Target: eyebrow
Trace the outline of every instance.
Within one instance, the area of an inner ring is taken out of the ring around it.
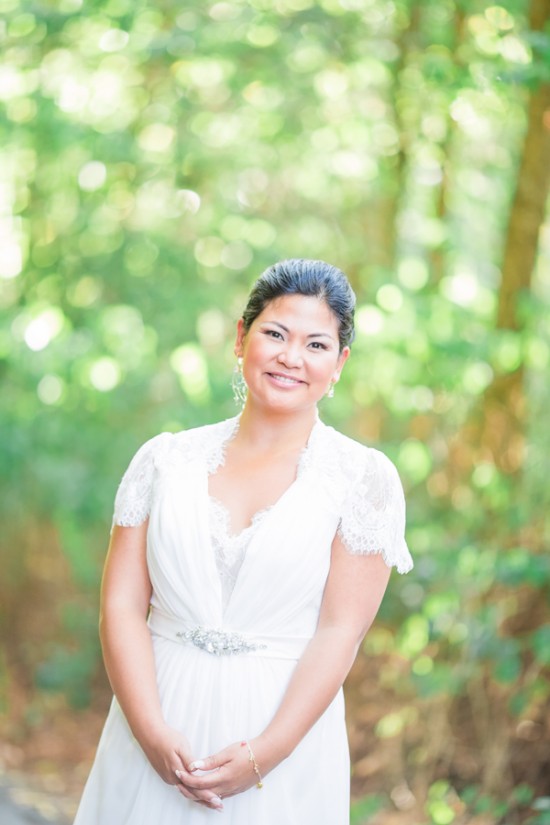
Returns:
[[[289,334],[290,332],[289,328],[279,322],[275,321],[265,321],[264,324],[274,325],[280,328]],[[308,335],[307,338],[312,338],[325,337],[334,340],[333,336],[328,333],[320,332],[318,333],[313,333]]]

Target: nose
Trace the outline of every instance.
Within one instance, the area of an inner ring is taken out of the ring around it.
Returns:
[[[298,368],[303,366],[303,359],[299,347],[291,345],[287,343],[280,351],[277,357],[277,361],[288,368]]]

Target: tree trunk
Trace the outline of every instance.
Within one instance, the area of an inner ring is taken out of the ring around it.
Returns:
[[[545,217],[550,181],[550,82],[540,84],[531,94],[528,106],[528,120],[519,169],[516,189],[511,208],[501,270],[502,274],[496,321],[497,330],[521,333],[527,324],[521,310],[521,297],[529,295],[537,254],[539,233]],[[468,471],[480,460],[489,460],[502,472],[512,475],[521,471],[525,449],[524,441],[525,421],[524,371],[521,366],[512,372],[497,374],[485,393],[481,405],[461,436],[469,443],[468,457],[465,463],[462,450],[462,468]],[[550,0],[533,0],[531,7],[530,26],[533,31],[541,31],[550,19]]]
[[[544,222],[550,182],[550,83],[544,82],[532,91],[527,108],[527,127],[520,160],[516,190],[512,201],[501,269],[502,275],[496,317],[496,333],[520,336],[527,328],[529,317],[521,311],[521,298],[530,294],[537,254],[540,229]],[[514,502],[522,495],[521,475],[524,464],[526,421],[526,410],[523,366],[512,371],[497,373],[467,424],[458,435],[453,445],[448,472],[454,473],[453,464],[461,478],[451,480],[453,485],[462,482],[480,461],[492,462],[499,472],[508,476],[510,481],[509,501]],[[513,784],[513,779],[505,773],[513,758],[514,740],[502,722],[507,718],[506,692],[497,692],[494,696],[486,695],[490,702],[490,711],[482,710],[481,715],[488,727],[478,735],[477,749],[481,755],[481,784],[485,792],[498,794]],[[521,528],[514,528],[501,513],[493,519],[489,505],[485,524],[493,542],[499,541],[502,550],[520,541]],[[543,590],[526,589],[516,593],[514,616],[529,617],[529,630],[536,628],[537,604],[545,605],[541,610],[546,611],[546,596]],[[541,31],[550,19],[550,0],[532,0],[529,26],[535,31]],[[470,697],[473,715],[480,719],[479,707],[475,705],[475,693],[481,696],[486,686],[481,682],[473,685]],[[514,626],[501,623],[500,630],[504,637],[515,635]],[[486,599],[497,602],[504,597],[496,585]],[[533,551],[538,552],[539,541],[530,541]]]
[[[524,324],[518,312],[518,296],[529,291],[537,253],[539,232],[544,219],[550,181],[550,83],[543,83],[531,96],[528,111],[528,125],[518,177],[518,184],[512,205],[502,267],[502,278],[498,309],[497,328],[502,329],[520,330]],[[530,26],[533,31],[541,31],[550,19],[550,0],[532,0]]]

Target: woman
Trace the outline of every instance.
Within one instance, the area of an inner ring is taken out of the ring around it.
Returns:
[[[355,297],[342,271],[320,261],[292,260],[273,265],[255,284],[237,330],[235,349],[247,394],[242,413],[236,418],[177,434],[163,433],[145,444],[134,457],[117,493],[113,532],[102,585],[101,636],[106,666],[115,697],[74,825],[199,825],[216,821],[238,825],[344,825],[349,822],[349,759],[341,688],[363,637],[377,613],[393,565],[402,573],[413,567],[404,539],[404,500],[396,470],[385,456],[344,436],[319,421],[316,404],[331,393],[351,351]]]

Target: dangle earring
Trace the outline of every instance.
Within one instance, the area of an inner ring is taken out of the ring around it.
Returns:
[[[248,390],[246,382],[244,378],[242,367],[243,361],[242,357],[237,357],[237,363],[233,370],[231,384],[235,403],[242,408],[244,407],[247,397],[247,390]]]
[[[328,398],[333,398],[334,396],[334,390],[335,382],[331,382],[328,390],[326,394],[327,399]]]

